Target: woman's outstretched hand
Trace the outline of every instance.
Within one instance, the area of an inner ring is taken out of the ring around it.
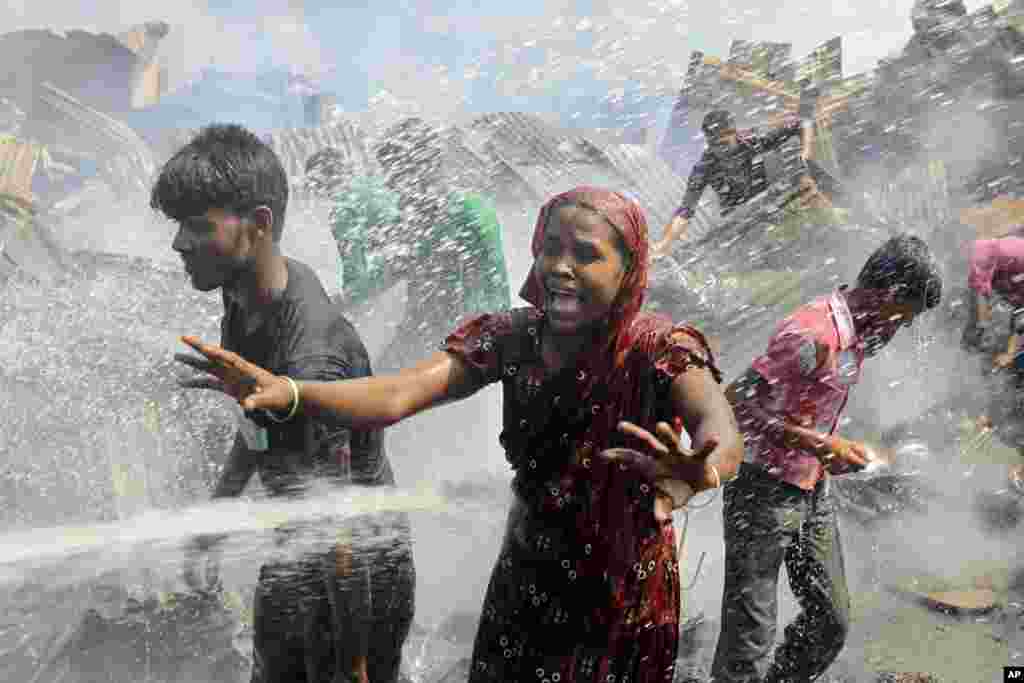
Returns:
[[[206,375],[181,382],[183,387],[215,389],[235,398],[246,411],[258,410],[285,411],[290,408],[293,397],[290,385],[285,378],[277,376],[258,366],[247,361],[237,354],[214,345],[203,344],[197,337],[183,336],[182,342],[199,352],[204,358],[183,354],[176,354],[174,359]]]
[[[719,483],[713,476],[709,476],[706,461],[718,446],[718,440],[714,437],[708,438],[699,450],[691,450],[682,446],[680,435],[667,423],[659,422],[656,426],[657,436],[630,422],[624,421],[619,423],[619,430],[624,433],[636,437],[647,445],[650,451],[649,474],[656,482],[668,480],[682,482],[695,492],[715,487]],[[615,452],[629,452],[619,450]]]

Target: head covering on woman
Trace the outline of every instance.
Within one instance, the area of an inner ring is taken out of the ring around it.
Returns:
[[[633,326],[642,306],[647,285],[649,265],[647,223],[643,212],[636,202],[617,192],[589,186],[581,186],[551,198],[541,209],[538,215],[531,244],[531,252],[536,262],[543,248],[546,225],[552,213],[562,206],[573,205],[595,211],[614,227],[627,250],[626,261],[627,270],[605,325],[594,331],[594,335],[606,341],[592,346],[589,365],[595,370],[602,369],[607,371],[622,363],[624,356],[635,340]],[[521,298],[542,311],[545,306],[544,284],[534,265],[519,293]],[[605,363],[598,362],[600,358],[606,359]],[[609,357],[608,351],[615,352]]]

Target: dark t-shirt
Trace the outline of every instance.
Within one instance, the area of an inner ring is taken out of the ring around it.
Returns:
[[[225,294],[221,346],[272,372],[299,380],[330,381],[368,376],[371,372],[369,356],[355,329],[329,297],[312,269],[298,261],[287,259],[288,281],[285,289],[272,304],[258,310],[248,310]],[[341,485],[394,485],[394,477],[383,447],[383,434],[380,430],[362,431],[351,430],[329,415],[307,417],[300,414],[290,421],[279,425],[256,414],[253,419],[267,430],[268,450],[264,452],[258,469],[263,484],[274,494],[297,492],[311,479],[326,479]]]
[[[689,176],[685,196],[675,215],[687,218],[691,217],[706,187],[710,185],[718,195],[721,212],[723,217],[769,187],[762,156],[778,148],[788,139],[801,133],[801,123],[800,119],[790,119],[782,126],[766,134],[741,136],[734,148],[722,153],[715,152],[710,148],[706,149]]]

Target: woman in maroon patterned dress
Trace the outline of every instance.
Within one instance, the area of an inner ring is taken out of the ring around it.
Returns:
[[[272,375],[229,352],[185,338],[209,360],[189,363],[221,378],[247,410],[329,410],[343,416],[354,427],[385,426],[430,407],[470,395],[489,383],[501,381],[504,387],[504,423],[500,439],[515,473],[514,498],[503,547],[489,584],[474,649],[470,681],[606,682],[671,683],[677,649],[681,592],[670,513],[696,491],[715,487],[734,474],[742,455],[742,443],[709,349],[699,331],[640,311],[648,276],[647,222],[636,203],[614,192],[585,187],[555,197],[540,210],[533,241],[534,267],[520,294],[532,307],[477,317],[460,326],[436,356],[396,375],[330,383],[296,382]],[[603,453],[617,447],[643,451],[647,456]],[[681,447],[679,433],[685,427],[695,450]]]

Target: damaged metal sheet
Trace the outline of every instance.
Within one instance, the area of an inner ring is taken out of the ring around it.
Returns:
[[[269,143],[281,159],[288,177],[293,180],[301,178],[304,174],[305,163],[315,153],[326,148],[334,148],[343,154],[360,173],[376,169],[376,162],[373,160],[368,137],[358,124],[352,121],[338,120],[327,125],[313,128],[292,129],[275,132],[269,136]]]
[[[138,58],[135,52],[114,36],[106,33],[97,34],[79,30],[69,30],[62,35],[50,30],[33,29],[0,34],[0,59],[5,64],[20,65],[20,69],[12,69],[0,79],[0,88],[15,94],[16,98],[27,103],[34,95],[31,90],[39,83],[50,81],[56,87],[86,101],[90,106],[111,112],[127,110],[130,106],[132,77]]]
[[[617,144],[585,131],[568,131],[552,126],[537,116],[518,113],[489,114],[474,120],[462,129],[463,139],[476,158],[489,166],[489,173],[516,179],[532,196],[533,202],[542,202],[554,193],[585,184],[600,185],[626,192],[634,196],[645,210],[652,227],[666,223],[683,195],[684,183],[664,162],[642,146]],[[709,224],[705,211],[695,220],[697,232],[705,231]],[[501,192],[510,192],[508,182],[500,184]]]
[[[543,164],[548,165],[562,164],[567,165],[601,162],[600,148],[577,131],[568,131],[549,124],[539,116],[521,113],[495,113],[476,118],[465,127],[470,131],[481,134],[486,138],[488,149],[496,156],[513,165]]]
[[[35,115],[26,125],[27,134],[47,145],[67,149],[77,156],[89,157],[100,165],[101,172],[118,192],[140,191],[147,192],[149,183],[155,172],[156,164],[149,146],[127,125],[83,103],[50,83],[41,83],[37,91]]]
[[[446,149],[446,176],[454,186],[494,195],[503,202],[539,203],[555,192],[583,184],[596,184],[623,190],[635,196],[647,212],[651,225],[664,225],[675,209],[684,192],[684,181],[663,161],[642,146],[618,144],[591,132],[561,129],[534,115],[518,113],[496,113],[479,117],[461,125],[442,128]],[[379,169],[373,153],[374,141],[355,121],[339,120],[323,127],[283,130],[271,134],[266,138],[281,160],[298,199],[303,200],[302,180],[306,161],[315,153],[328,147],[338,149],[360,173],[378,173]],[[169,133],[156,144],[159,159],[164,159],[187,142],[197,131],[180,130]],[[713,206],[713,199],[704,201],[693,222],[695,234],[703,234],[715,223],[708,205]]]
[[[626,181],[629,191],[639,202],[646,212],[651,230],[659,235],[662,226],[668,222],[679,205],[685,191],[685,180],[679,176],[657,155],[638,145],[609,145],[603,149],[603,153],[617,173]],[[690,234],[698,238],[704,236],[716,223],[708,210],[706,201],[701,203],[690,222]]]

